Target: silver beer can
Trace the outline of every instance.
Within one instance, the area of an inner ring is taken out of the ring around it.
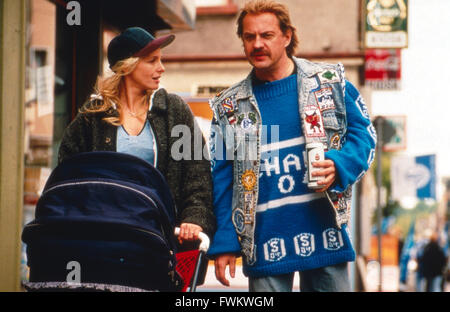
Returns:
[[[323,143],[319,142],[314,142],[312,143],[306,143],[306,150],[308,169],[308,187],[311,189],[319,189],[324,187],[324,185],[318,185],[317,182],[325,178],[324,176],[312,176],[313,171],[322,170],[319,168],[313,167],[312,163],[318,161],[324,161],[324,147]]]

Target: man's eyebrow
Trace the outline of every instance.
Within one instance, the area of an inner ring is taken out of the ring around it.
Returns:
[[[259,35],[268,34],[272,34],[276,32],[272,30],[266,30],[268,31],[256,32],[251,32],[249,31],[243,32],[243,35],[250,35],[261,34]]]

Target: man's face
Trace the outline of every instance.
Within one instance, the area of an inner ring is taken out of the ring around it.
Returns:
[[[277,66],[280,60],[287,57],[286,48],[289,44],[291,39],[291,31],[285,34],[281,31],[277,17],[271,13],[263,13],[261,14],[250,14],[246,15],[243,21],[243,34],[242,36],[245,54],[250,63],[258,70],[274,70]]]

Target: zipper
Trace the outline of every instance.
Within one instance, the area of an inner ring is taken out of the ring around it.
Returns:
[[[81,182],[70,182],[56,185],[46,190],[42,195],[43,196],[52,191],[56,189],[64,187],[77,185],[94,184],[98,184],[111,185],[130,190],[141,195],[150,201],[156,206],[158,207],[158,206],[154,200],[146,194],[142,192],[131,187],[125,186],[117,183],[102,181],[85,181]]]

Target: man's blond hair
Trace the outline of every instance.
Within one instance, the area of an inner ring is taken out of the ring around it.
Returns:
[[[290,30],[292,34],[291,41],[286,50],[288,56],[291,57],[293,56],[299,43],[296,29],[291,22],[288,8],[284,5],[272,0],[253,0],[246,3],[244,7],[242,8],[239,16],[237,22],[238,27],[237,31],[237,35],[242,39],[243,33],[243,21],[246,15],[251,14],[272,13],[277,17],[281,31],[285,34]]]

